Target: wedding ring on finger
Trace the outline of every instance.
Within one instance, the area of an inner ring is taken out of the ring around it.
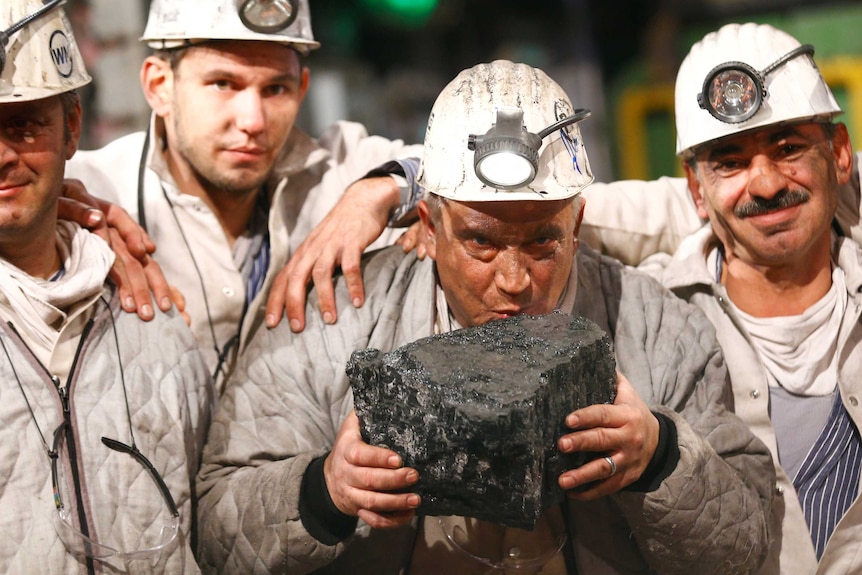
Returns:
[[[607,478],[609,479],[615,475],[617,471],[617,466],[613,459],[609,456],[605,456],[603,460],[606,460],[610,466],[610,473]]]

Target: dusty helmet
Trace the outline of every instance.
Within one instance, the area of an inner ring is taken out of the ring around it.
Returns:
[[[677,136],[677,154],[712,140],[779,123],[831,117],[842,112],[813,59],[814,47],[802,44],[790,35],[769,25],[749,23],[727,25],[709,34],[693,46],[678,70],[675,91],[675,109]]]
[[[304,55],[320,46],[313,38],[308,0],[152,0],[147,24],[141,40],[155,49],[168,49],[209,40],[249,40],[277,42],[290,45]]]
[[[443,89],[432,108],[428,123],[418,182],[428,192],[459,201],[555,200],[573,197],[594,180],[577,123],[590,112],[574,109],[563,89],[542,71],[526,65],[499,60],[488,64],[481,64],[463,71]],[[485,166],[497,168],[518,168],[512,181],[494,180],[482,175]],[[501,150],[508,153],[496,155]]]
[[[68,20],[56,0],[45,5],[41,0],[4,0],[0,6],[0,62],[0,103],[17,102],[36,100],[74,90],[89,83],[92,79],[87,73]]]

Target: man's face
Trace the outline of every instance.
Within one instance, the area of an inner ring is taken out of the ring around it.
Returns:
[[[295,123],[308,84],[308,71],[303,68],[296,51],[275,42],[231,41],[205,44],[189,48],[174,70],[166,72],[165,91],[165,104],[155,111],[164,118],[172,163],[181,171],[180,178],[195,178],[206,192],[244,193],[257,189],[267,178]]]
[[[543,314],[553,311],[566,288],[577,247],[576,236],[582,203],[569,200],[554,201],[473,202],[467,203],[454,201],[442,202],[439,218],[432,218],[427,204],[420,203],[420,214],[428,236],[428,255],[435,260],[440,283],[455,318],[465,327],[484,324],[489,321],[521,314]]]
[[[56,96],[40,100],[0,104],[0,256],[9,258],[12,250],[23,248],[38,249],[38,242],[54,242],[57,200],[62,190],[65,161],[75,153],[80,130],[81,114],[80,106],[71,106],[67,119],[60,97]]]
[[[853,154],[844,125],[836,125],[834,136],[830,138],[824,125],[810,122],[789,125],[768,127],[722,140],[697,152],[694,171],[690,165],[685,166],[689,185],[701,216],[708,217],[725,250],[728,261],[738,257],[750,266],[779,267],[797,265],[805,261],[812,252],[829,245],[831,223],[837,206],[837,187],[849,180]]]

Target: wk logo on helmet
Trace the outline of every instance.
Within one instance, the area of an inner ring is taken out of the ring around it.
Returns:
[[[51,56],[55,66],[58,72],[61,76],[66,78],[70,77],[73,71],[73,63],[70,43],[63,31],[57,30],[51,35],[49,45]]]

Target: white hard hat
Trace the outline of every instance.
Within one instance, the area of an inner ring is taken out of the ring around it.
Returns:
[[[681,65],[676,79],[675,104],[678,155],[696,146],[723,137],[774,124],[812,119],[828,119],[842,111],[813,60],[813,46],[803,45],[790,35],[769,25],[749,23],[727,25],[709,34],[694,45]]]
[[[43,5],[42,0],[4,0],[0,5],[0,63],[0,103],[17,102],[36,100],[74,90],[89,83],[91,79],[86,70],[69,22],[60,7],[61,0],[55,0]]]
[[[251,40],[276,42],[290,45],[304,55],[320,46],[313,38],[308,0],[152,0],[147,24],[141,40],[147,42],[153,49],[169,49],[210,40]]]
[[[428,192],[459,201],[555,200],[573,197],[594,180],[577,123],[590,113],[585,110],[575,110],[562,88],[542,71],[526,65],[499,60],[488,64],[481,64],[463,71],[442,90],[433,107],[429,118],[418,182]],[[498,178],[488,178],[488,169],[504,168],[508,173]]]

